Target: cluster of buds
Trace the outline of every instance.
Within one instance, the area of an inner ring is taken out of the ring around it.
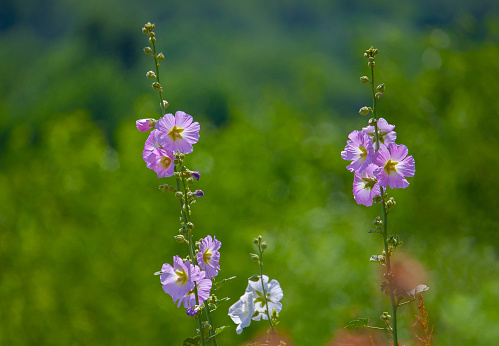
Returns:
[[[375,66],[375,56],[379,53],[378,50],[379,49],[376,49],[371,46],[368,50],[365,51],[364,56],[367,60],[368,58],[368,66],[372,68]]]

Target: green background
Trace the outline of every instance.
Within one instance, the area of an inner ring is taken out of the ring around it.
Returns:
[[[352,318],[367,317],[380,327],[379,315],[389,309],[389,300],[379,292],[379,265],[367,261],[371,255],[381,253],[382,239],[367,233],[381,208],[356,205],[351,192],[353,176],[340,156],[350,131],[366,126],[367,118],[357,114],[360,107],[371,104],[370,89],[358,79],[369,71],[362,52],[373,45],[381,51],[376,60],[376,80],[387,85],[379,104],[379,114],[396,126],[397,143],[407,145],[416,162],[416,174],[406,190],[390,190],[398,203],[389,215],[389,232],[398,234],[405,244],[395,256],[415,258],[425,270],[429,291],[424,295],[436,345],[497,345],[499,341],[498,188],[499,150],[499,5],[494,1],[264,1],[198,1],[146,3],[123,1],[3,0],[0,11],[0,345],[178,345],[195,331],[196,323],[165,294],[155,273],[175,255],[186,256],[188,248],[172,240],[178,229],[178,201],[156,189],[159,184],[172,183],[173,178],[158,180],[154,172],[146,168],[141,156],[146,134],[136,131],[135,119],[160,116],[157,96],[144,74],[153,67],[152,59],[141,51],[148,43],[140,28],[148,21],[156,23],[157,47],[167,56],[160,69],[170,113],[182,109],[201,123],[201,138],[185,162],[203,175],[195,187],[206,193],[192,208],[196,239],[212,234],[222,241],[220,278],[237,276],[215,294],[232,299],[213,314],[216,326],[232,326],[219,336],[219,345],[245,344],[268,327],[266,323],[256,321],[239,336],[226,311],[243,294],[248,278],[259,270],[250,259],[253,238],[262,234],[269,244],[264,260],[264,273],[280,282],[285,295],[278,330],[296,345],[327,345]],[[404,344],[413,344],[414,305],[400,308],[400,336]]]

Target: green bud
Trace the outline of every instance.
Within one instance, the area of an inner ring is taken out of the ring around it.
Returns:
[[[381,320],[386,321],[387,321],[391,319],[391,315],[388,314],[388,312],[383,312],[381,316],[380,317]]]
[[[149,41],[151,44],[155,43],[156,40],[155,37],[151,37],[150,36]]]
[[[183,193],[181,191],[177,191],[175,194],[175,197],[180,199],[183,198]]]
[[[383,93],[385,91],[385,87],[384,83],[381,84],[377,86],[377,91]]]
[[[186,180],[188,184],[188,185],[192,185],[194,183],[194,179],[191,177]]]
[[[253,239],[253,244],[258,245],[258,239],[256,238]]]
[[[166,100],[163,100],[163,107],[164,109],[168,108],[169,104]]]
[[[165,58],[163,54],[164,53],[159,53],[156,58],[157,58],[158,61],[163,61]]]
[[[265,250],[267,248],[267,244],[266,241],[263,241],[261,245],[262,250]]]
[[[365,84],[369,82],[369,78],[367,76],[363,76],[361,77],[360,78],[361,82]]]
[[[260,260],[258,255],[256,254],[250,254],[252,261],[256,262],[260,262],[258,261]]]
[[[148,79],[152,79],[156,78],[156,74],[152,71],[148,71],[146,74],[146,76]]]
[[[156,82],[153,82],[152,84],[152,88],[155,90],[160,90],[161,88],[161,87],[160,83]]]
[[[152,32],[149,32],[148,36],[151,38],[155,37],[155,33],[151,31]]]
[[[375,97],[379,99],[383,94],[381,92],[377,92],[375,95]]]
[[[188,222],[186,226],[188,230],[192,230],[194,228],[194,224],[192,222]]]
[[[368,58],[368,55],[367,50],[365,54],[364,52],[364,58]]]
[[[377,55],[379,53],[378,49],[374,49],[373,51],[373,55]]]
[[[257,282],[261,279],[260,278],[259,276],[255,274],[256,275],[252,275],[248,280],[253,282]]]
[[[381,201],[381,196],[377,195],[373,198],[373,202],[376,203],[380,203]]]
[[[369,118],[369,126],[375,126],[377,124],[377,120],[375,118],[371,118],[370,120]]]
[[[142,50],[144,50],[145,54],[150,54],[152,53],[152,49],[150,47],[146,47]]]
[[[184,236],[182,235],[177,235],[173,237],[175,238],[175,239],[178,243],[182,243],[186,242],[186,240]]]
[[[153,29],[153,24],[152,24],[149,22],[145,24],[144,27],[146,30],[150,30]]]
[[[142,33],[146,34],[147,33],[147,29],[145,28],[146,27],[142,28]]]
[[[360,108],[359,112],[361,115],[365,115],[369,114],[369,108],[365,106],[361,108]]]
[[[374,67],[375,66],[375,62],[373,61],[371,62],[370,60],[368,63],[369,68],[370,67]]]

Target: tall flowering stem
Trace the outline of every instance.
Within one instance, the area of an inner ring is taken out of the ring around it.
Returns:
[[[257,245],[259,252],[259,261],[258,261],[260,269],[260,279],[262,290],[264,297],[266,309],[265,310],[270,326],[270,342],[272,343],[273,336],[276,332],[274,326],[272,322],[271,313],[269,309],[267,294],[264,283],[263,270],[263,253],[267,246],[267,242],[263,241],[261,236],[254,239],[255,246]]]
[[[392,308],[392,322],[391,331],[394,345],[398,345],[397,324],[397,317],[396,315],[398,306],[395,301],[395,297],[391,283],[392,274],[391,267],[391,253],[388,247],[388,232],[387,221],[386,195],[383,187],[380,185],[380,190],[382,213],[382,219],[383,229],[382,233],[384,245],[386,272],[386,277],[389,283],[389,292]],[[375,151],[377,152],[380,147],[379,131],[377,121],[377,98],[382,95],[381,91],[376,91],[375,85],[374,72],[375,63],[374,58],[377,54],[378,50],[372,48],[367,52],[371,71],[371,81],[370,81],[372,93],[373,103],[372,111],[373,117],[374,132],[375,138]]]
[[[189,203],[192,203],[193,198],[187,187],[185,175],[190,173],[182,164],[184,156],[192,151],[192,144],[198,141],[199,123],[192,123],[192,117],[182,112],[177,112],[175,116],[169,114],[165,114],[165,110],[168,106],[168,102],[163,99],[159,68],[160,64],[164,59],[163,53],[157,53],[156,49],[155,24],[148,23],[141,29],[149,38],[149,43],[153,46],[144,48],[144,52],[154,58],[155,71],[146,72],[146,77],[155,80],[152,84],[152,88],[158,91],[162,118],[158,121],[151,119],[144,119],[137,121],[137,127],[142,133],[156,128],[151,133],[144,150],[143,157],[148,167],[158,172],[158,178],[174,175],[176,182],[176,189],[165,184],[159,187],[166,191],[174,191],[179,201],[182,223],[181,233],[187,231],[189,251],[189,260],[186,267],[177,263],[177,269],[172,273],[173,267],[165,264],[161,272],[163,287],[166,292],[172,295],[173,300],[178,302],[178,307],[183,301],[185,307],[189,306],[188,315],[196,315],[200,336],[200,345],[205,346],[205,332],[201,318],[190,302],[190,291],[194,293],[196,307],[201,305],[198,289],[198,285],[206,287],[206,282],[197,265],[192,238],[193,224],[189,222],[190,212]],[[172,281],[177,282],[188,282],[193,287],[185,292],[183,288],[174,288],[171,278],[179,273],[178,278]],[[212,345],[217,346],[216,337],[212,334]],[[184,131],[189,137],[188,141],[181,135]],[[187,272],[179,270],[179,265],[183,268],[189,268]],[[181,178],[183,186],[183,194],[180,185]],[[173,121],[174,125],[171,129],[168,127]],[[209,309],[206,304],[206,310],[209,317]],[[182,237],[176,239],[186,239]]]
[[[385,267],[384,279],[381,286],[383,290],[390,298],[393,313],[383,312],[381,318],[387,326],[383,328],[368,325],[369,319],[363,318],[350,322],[346,328],[364,327],[387,330],[392,334],[393,344],[398,346],[397,319],[397,311],[398,307],[414,300],[414,295],[429,289],[424,285],[413,287],[403,283],[401,278],[394,275],[391,258],[392,254],[402,243],[397,235],[388,235],[388,211],[395,206],[395,200],[387,194],[388,187],[393,189],[409,187],[406,177],[413,177],[415,173],[415,162],[412,156],[408,156],[408,148],[404,145],[395,143],[396,138],[395,127],[377,115],[377,100],[383,95],[385,88],[384,83],[376,86],[374,75],[375,57],[378,53],[377,49],[371,47],[364,54],[371,72],[370,78],[364,75],[359,79],[365,84],[370,83],[372,94],[372,107],[362,107],[359,112],[362,116],[372,113],[369,125],[360,131],[354,130],[348,137],[347,145],[341,153],[341,157],[351,163],[346,168],[354,173],[353,194],[357,203],[368,207],[376,203],[381,203],[382,217],[377,216],[374,222],[376,229],[369,232],[383,235],[383,250],[381,255],[372,255],[370,261],[379,263]]]

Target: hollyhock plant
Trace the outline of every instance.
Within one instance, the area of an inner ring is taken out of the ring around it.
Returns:
[[[372,162],[372,158],[374,154],[373,142],[369,135],[361,131],[355,130],[349,134],[347,144],[344,151],[341,152],[341,158],[348,161],[352,161],[350,165],[347,166],[347,169],[352,172],[359,170],[362,170],[368,166]]]
[[[171,114],[166,114],[156,122],[156,127],[160,132],[157,137],[160,144],[167,150],[174,152],[180,151],[182,153],[187,154],[193,152],[193,148],[192,144],[198,143],[200,126],[198,122],[193,122],[193,117],[182,111],[177,111],[174,116]]]
[[[215,277],[220,269],[219,261],[220,259],[220,254],[218,251],[221,246],[221,242],[216,239],[216,237],[212,238],[209,234],[207,237],[202,240],[199,246],[200,252],[197,253],[197,260],[200,266],[206,273],[206,278],[209,279]]]
[[[251,324],[252,316],[254,315],[255,309],[254,302],[253,304],[254,296],[252,292],[246,292],[238,301],[229,308],[229,312],[228,314],[235,324],[239,324],[236,328],[236,333],[241,334],[243,329]]]
[[[195,281],[202,279],[204,276],[198,267],[193,265],[188,261],[184,262],[179,256],[173,256],[173,267],[168,263],[163,264],[161,271],[160,281],[163,286],[163,290],[172,297],[173,301],[182,300],[188,292],[194,289],[195,285]]]
[[[405,177],[412,177],[415,173],[415,162],[412,156],[407,156],[408,150],[405,145],[398,145],[394,143],[390,143],[388,147],[381,145],[379,149],[374,157],[373,162],[379,166],[374,173],[381,187],[385,188],[387,185],[391,188],[406,188],[409,184]]]
[[[146,132],[151,130],[154,128],[156,120],[154,119],[148,118],[150,119],[141,119],[136,121],[136,125],[137,129],[141,132]]]
[[[174,173],[174,157],[172,152],[162,149],[153,149],[146,158],[144,158],[147,164],[147,168],[154,170],[157,174],[158,178],[167,177],[171,177]]]
[[[267,296],[268,312],[270,315],[274,309],[279,313],[282,309],[282,303],[279,302],[283,297],[283,292],[278,281],[274,279],[269,282],[269,277],[263,274],[263,285]],[[265,312],[267,308],[265,306],[265,297],[262,291],[262,281],[260,280],[256,281],[256,282],[249,280],[246,292],[252,293],[255,297],[255,311],[259,311],[259,314],[253,317],[252,320],[259,321],[261,317],[265,320],[269,319]]]
[[[354,197],[357,203],[367,206],[371,206],[373,203],[373,198],[380,195],[380,187],[375,175],[374,172],[378,167],[376,164],[371,164],[364,169],[364,170],[355,172],[353,186],[353,191]]]
[[[396,125],[391,125],[383,118],[379,118],[377,122],[379,142],[387,146],[391,143],[394,143],[396,139],[396,132],[393,131]],[[368,134],[374,142],[375,140],[375,127],[370,125],[362,129],[364,133]]]

